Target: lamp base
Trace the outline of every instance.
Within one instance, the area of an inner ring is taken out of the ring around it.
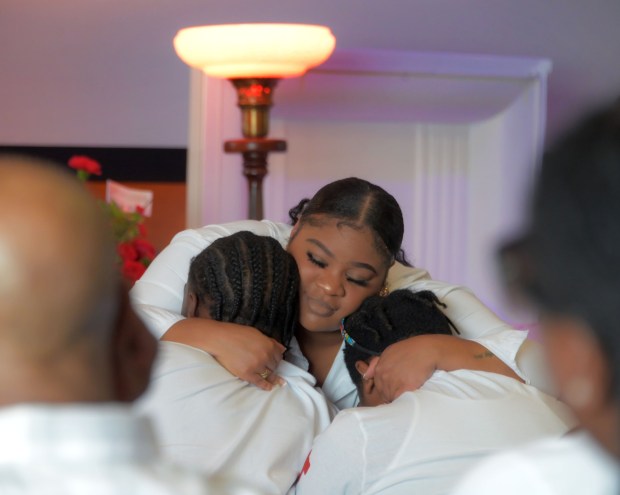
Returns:
[[[242,133],[245,138],[263,138],[267,136],[269,129],[269,113],[270,109],[273,104],[273,92],[279,80],[278,78],[235,78],[230,80],[236,89],[238,100],[238,105],[242,113]]]
[[[248,218],[257,220],[261,220],[263,216],[262,182],[267,172],[267,156],[269,152],[281,152],[286,151],[287,147],[286,141],[277,139],[255,138],[243,139],[225,141],[224,146],[224,151],[228,153],[241,153],[243,156],[243,173],[246,177],[248,181],[249,193],[249,207]]]

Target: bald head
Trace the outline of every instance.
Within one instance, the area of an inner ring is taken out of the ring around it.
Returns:
[[[53,371],[56,364],[80,358],[96,360],[97,348],[105,348],[116,315],[119,301],[117,276],[114,267],[114,248],[104,216],[89,194],[75,178],[50,164],[29,159],[8,156],[0,159],[0,376],[4,361],[32,371],[39,367]]]

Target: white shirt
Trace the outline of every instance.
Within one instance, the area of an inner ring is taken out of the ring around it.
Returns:
[[[149,415],[153,421],[163,454],[175,462],[235,479],[246,479],[263,492],[269,494],[284,493],[293,484],[301,469],[314,437],[328,426],[331,417],[324,394],[315,387],[315,380],[310,374],[283,360],[276,371],[286,381],[286,385],[267,392],[234,377],[209,354],[201,350],[182,344],[164,341],[160,343],[160,352],[155,365],[150,390],[135,404],[138,410]]]
[[[620,491],[620,462],[604,452],[588,434],[582,431],[557,438],[536,442],[520,449],[511,450],[491,457],[482,462],[457,485],[453,495],[556,495],[618,495]]]
[[[116,404],[78,405],[51,405],[36,404],[9,406],[0,409],[0,493],[14,495],[172,495],[222,493],[210,490],[206,478],[194,472],[184,470],[162,461],[158,454],[149,422],[132,415],[128,407]]]
[[[405,393],[391,404],[375,407],[363,407],[341,411],[328,429],[316,438],[310,455],[296,488],[296,493],[301,495],[330,494],[367,494],[402,495],[416,493],[427,495],[447,493],[462,474],[481,458],[495,451],[545,436],[563,434],[574,425],[573,416],[565,405],[532,387],[498,374],[463,370],[452,372],[437,371],[418,391]]]
[[[217,239],[242,230],[248,230],[258,235],[271,236],[284,246],[288,243],[291,226],[266,220],[261,221],[246,220],[220,225],[211,225],[196,229],[188,229],[177,234],[166,248],[158,255],[132,289],[130,295],[135,309],[158,339],[175,323],[180,320],[184,286],[186,282],[191,259]],[[477,341],[496,355],[525,380],[544,390],[549,392],[547,375],[537,345],[531,341],[520,351],[528,333],[512,329],[485,306],[467,288],[431,280],[426,270],[396,264],[389,270],[387,284],[390,290],[406,288],[414,291],[431,290],[447,305],[446,314],[461,333],[461,337]],[[323,390],[328,399],[339,408],[351,407],[356,404],[357,394],[339,354],[323,385]],[[303,366],[303,362],[296,362],[297,366]]]

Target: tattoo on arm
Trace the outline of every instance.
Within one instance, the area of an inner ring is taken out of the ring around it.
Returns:
[[[497,357],[491,352],[492,351],[486,350],[482,353],[476,354],[475,353],[473,357],[476,359],[480,359],[491,358]]]

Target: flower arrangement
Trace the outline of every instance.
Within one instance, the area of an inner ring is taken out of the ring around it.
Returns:
[[[134,211],[125,211],[113,201],[107,202],[99,200],[99,203],[108,216],[113,235],[117,243],[117,252],[119,265],[122,275],[132,284],[142,276],[148,266],[154,258],[156,253],[154,246],[146,239],[147,233],[145,225],[144,209],[138,206]],[[86,182],[91,175],[102,175],[101,166],[96,160],[86,156],[77,155],[70,158],[68,162],[69,167],[75,169],[78,179],[82,182]]]

